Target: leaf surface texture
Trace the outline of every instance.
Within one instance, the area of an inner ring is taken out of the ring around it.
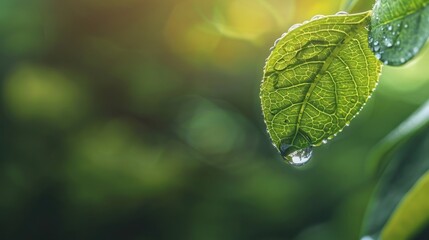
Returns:
[[[370,46],[378,58],[386,64],[396,66],[404,64],[414,57],[421,49],[426,42],[429,35],[429,0],[377,0],[373,8],[373,16],[371,20],[371,27],[369,40]]]
[[[378,81],[381,65],[368,46],[368,32],[366,28],[370,21],[370,11],[361,14],[324,16],[317,18],[291,30],[280,38],[267,59],[260,91],[260,95],[263,113],[268,132],[274,144],[284,157],[289,155],[297,150],[319,145],[342,130],[360,110],[370,96]]]

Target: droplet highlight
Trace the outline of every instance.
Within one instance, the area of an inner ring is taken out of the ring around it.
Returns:
[[[389,48],[393,46],[393,43],[392,39],[388,38],[385,38],[383,41],[385,46]]]
[[[324,17],[324,15],[316,15],[312,17],[311,20],[317,20]]]
[[[313,150],[312,146],[309,146],[305,148],[298,148],[289,144],[285,143],[281,143],[279,150],[281,155],[286,162],[294,166],[301,166],[305,164],[311,159]]]
[[[312,151],[312,147],[306,147],[308,148],[301,149],[294,151],[289,154],[285,156],[283,156],[286,161],[290,164],[294,166],[301,166],[305,164],[311,159],[313,150]]]
[[[381,54],[377,53],[376,52],[375,57],[380,60],[381,58]]]
[[[335,14],[336,15],[346,15],[349,13],[345,11],[340,11]]]
[[[288,32],[289,32],[301,26],[301,24],[295,24],[291,26],[288,30]]]

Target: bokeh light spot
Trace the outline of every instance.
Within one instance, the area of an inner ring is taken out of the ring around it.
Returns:
[[[36,120],[62,126],[67,125],[80,117],[84,112],[86,108],[85,97],[81,88],[61,72],[53,69],[38,66],[26,65],[22,65],[13,72],[9,76],[4,83],[4,96],[6,104],[10,112],[17,118],[23,120]]]

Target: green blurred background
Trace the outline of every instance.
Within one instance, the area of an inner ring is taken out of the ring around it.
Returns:
[[[317,14],[333,14],[340,10],[341,0],[163,0],[0,0],[0,239],[181,239],[198,240],[357,239],[365,209],[373,184],[370,180],[367,158],[373,146],[428,98],[429,81],[429,52],[425,51],[415,60],[401,68],[385,68],[377,90],[367,106],[348,128],[327,144],[316,149],[311,163],[298,169],[285,165],[271,144],[264,128],[258,94],[264,62],[274,41],[293,24],[306,20]],[[371,9],[371,1],[366,1],[361,10]]]

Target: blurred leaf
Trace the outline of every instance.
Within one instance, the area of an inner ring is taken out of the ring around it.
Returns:
[[[360,0],[343,0],[342,6],[341,9],[345,11],[351,11],[357,4]]]
[[[429,132],[427,127],[429,110],[429,103],[427,103],[394,131],[377,147],[373,156],[372,161],[376,161],[380,162],[383,158],[388,158],[389,163],[384,171],[378,184],[377,188],[367,212],[366,221],[364,225],[364,234],[377,239],[387,224],[396,224],[397,220],[392,218],[395,210],[403,207],[408,208],[407,204],[410,198],[415,199],[420,198],[422,193],[417,193],[409,189],[418,189],[422,187],[419,184],[415,185],[419,178],[429,170],[429,163],[427,155],[429,146]],[[423,224],[416,218],[411,228],[404,229],[401,227],[402,234],[415,234],[415,232],[409,232],[415,230]],[[391,233],[391,229],[389,229],[382,235]],[[390,236],[382,239],[392,239]],[[393,239],[410,239],[408,238],[395,238]],[[399,147],[403,142],[406,142],[403,146]],[[400,215],[403,210],[399,210]],[[426,131],[421,132],[422,128]],[[412,204],[418,204],[417,201]],[[422,213],[425,210],[421,208]],[[419,216],[423,218],[428,216]]]
[[[343,0],[341,6],[340,10],[346,11],[350,13],[357,13],[359,12],[366,11],[371,8],[374,2],[373,0]]]
[[[361,14],[349,15],[340,14],[333,16],[317,17],[297,28],[292,27],[290,31],[279,39],[267,61],[260,93],[262,107],[267,128],[274,145],[278,148],[283,157],[289,162],[296,165],[302,165],[310,158],[312,146],[316,146],[321,144],[332,137],[343,129],[359,111],[370,96],[376,85],[382,67],[369,48],[367,43],[368,33],[365,28],[370,22],[370,11]]]
[[[373,11],[373,16],[371,19],[371,28],[369,41],[371,48],[380,60],[389,65],[402,65],[414,57],[418,53],[425,43],[429,35],[429,0],[398,0],[394,1],[382,0],[378,0],[374,6]]]
[[[381,234],[381,239],[410,239],[417,232],[429,221],[429,171],[427,171],[404,197],[399,205],[384,228]]]
[[[383,139],[374,150],[371,155],[369,163],[370,163],[370,171],[374,172],[376,176],[380,176],[383,171],[388,163],[388,162],[392,157],[392,152],[399,146],[414,136],[420,131],[424,129],[429,126],[429,101],[427,101],[422,107],[413,114],[405,121]]]

